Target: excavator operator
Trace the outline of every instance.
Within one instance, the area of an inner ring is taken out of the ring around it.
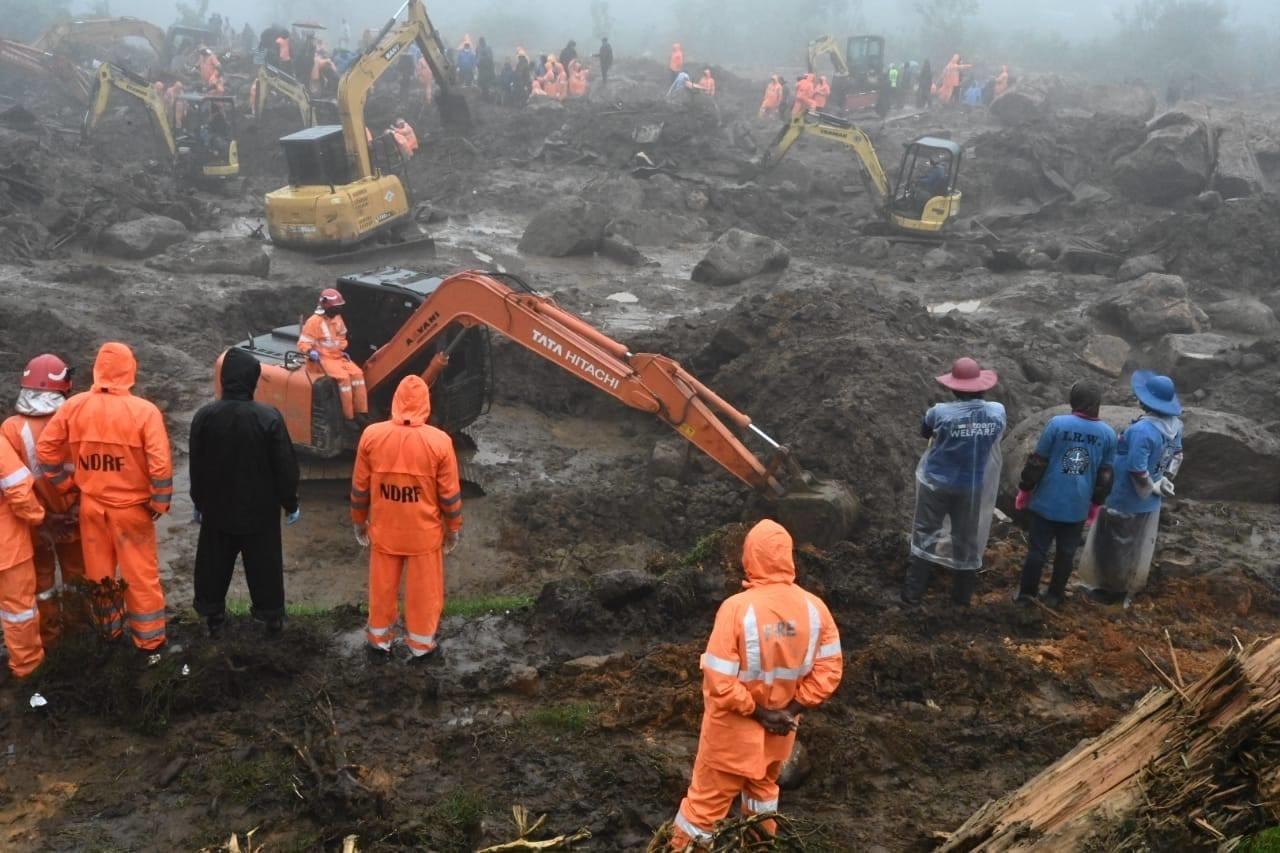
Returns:
[[[940,155],[929,158],[928,163],[928,168],[915,184],[915,200],[921,211],[931,198],[945,195],[948,190],[948,170],[943,157]]]
[[[347,329],[339,311],[346,301],[336,289],[328,288],[321,292],[315,311],[302,327],[297,349],[338,383],[343,414],[346,419],[362,425],[368,421],[368,407],[366,385],[363,373],[346,352],[348,346]]]

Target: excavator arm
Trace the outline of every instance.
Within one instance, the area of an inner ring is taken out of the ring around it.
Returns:
[[[382,29],[372,43],[342,77],[339,84],[338,102],[348,155],[355,167],[356,175],[361,178],[372,177],[373,170],[366,138],[364,111],[369,92],[380,77],[400,59],[403,52],[416,43],[442,90],[441,105],[446,121],[465,118],[465,100],[460,107],[456,106],[459,96],[450,90],[454,76],[454,67],[447,55],[444,43],[428,16],[422,0],[405,0],[404,4]],[[399,21],[400,13],[407,10],[406,21]]]
[[[88,105],[92,99],[93,77],[67,58],[17,41],[0,39],[0,66],[13,69],[35,78],[52,81],[62,89],[65,94],[83,106]]]
[[[299,109],[304,126],[314,126],[316,119],[313,105],[308,89],[294,77],[270,64],[265,63],[258,67],[256,97],[250,106],[255,117],[261,117],[268,100],[269,93],[273,91],[294,103]]]
[[[820,60],[825,55],[830,57],[835,74],[839,76],[847,76],[851,73],[840,45],[835,38],[828,36],[823,36],[810,42],[808,46],[807,69],[810,73],[817,73]]]
[[[60,53],[71,45],[91,45],[107,43],[129,37],[137,37],[147,41],[155,53],[162,61],[166,59],[166,34],[160,27],[140,19],[128,17],[71,20],[56,24],[39,37],[32,46],[51,53]]]
[[[85,135],[90,137],[108,106],[112,89],[117,90],[139,100],[150,114],[172,157],[177,160],[178,150],[162,97],[145,80],[109,63],[99,65],[92,102],[86,114],[83,129]]]
[[[741,481],[766,494],[779,496],[786,492],[775,475],[789,458],[788,451],[755,427],[750,418],[727,403],[666,355],[636,354],[545,297],[526,289],[516,290],[495,275],[479,271],[467,271],[447,277],[413,313],[393,340],[374,352],[362,367],[370,392],[395,378],[411,360],[454,323],[463,327],[486,326],[632,408],[652,414],[669,425]],[[739,434],[749,431],[765,441],[774,453],[769,463],[763,463],[740,441]],[[438,354],[424,372],[428,381],[439,374],[443,362]]]
[[[849,121],[823,113],[810,111],[793,117],[787,122],[762,157],[760,166],[765,169],[772,168],[782,159],[801,136],[811,134],[848,146],[853,152],[860,167],[861,174],[869,192],[876,198],[878,205],[882,207],[890,202],[892,197],[889,182],[872,143],[866,133]]]

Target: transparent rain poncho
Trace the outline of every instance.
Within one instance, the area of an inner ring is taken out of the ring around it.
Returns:
[[[1153,557],[1158,533],[1160,509],[1144,513],[1128,513],[1106,507],[1088,534],[1082,554],[1078,575],[1080,585],[1085,588],[1115,595],[1124,594],[1126,607],[1135,595],[1145,587]]]

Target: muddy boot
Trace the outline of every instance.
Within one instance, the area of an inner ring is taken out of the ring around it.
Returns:
[[[207,617],[206,621],[209,638],[213,640],[220,639],[225,635],[226,621],[225,613]]]
[[[1025,603],[1036,597],[1039,592],[1043,564],[1033,560],[1029,557],[1021,572],[1019,588],[1014,597],[1014,602]]]
[[[1056,610],[1060,608],[1064,599],[1063,595],[1056,593],[1051,590],[1049,590],[1039,596],[1039,600],[1046,606],[1052,609]]]
[[[972,570],[952,570],[952,576],[951,602],[957,606],[964,607],[970,607],[972,597],[977,585],[977,572]]]
[[[264,621],[266,637],[270,639],[277,639],[282,635],[284,628],[284,618],[277,616],[269,618]]]
[[[907,567],[903,585],[900,595],[902,602],[910,606],[915,606],[922,603],[932,574],[932,564],[919,558],[912,558]]]
[[[367,658],[370,664],[375,665],[385,665],[393,660],[392,651],[380,649],[370,645],[366,645],[365,649]]]

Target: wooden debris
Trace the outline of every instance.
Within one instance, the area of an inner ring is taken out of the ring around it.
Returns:
[[[1233,649],[1211,672],[1194,684],[1181,686],[1181,671],[1169,639],[1175,675],[1169,676],[1142,652],[1169,687],[1150,691],[1128,714],[1095,739],[1083,743],[1014,792],[983,806],[939,849],[945,853],[982,853],[1091,849],[1116,851],[1200,849],[1226,843],[1280,822],[1280,700],[1280,639],[1258,642],[1246,649]]]
[[[476,853],[513,853],[523,851],[568,850],[575,844],[589,840],[592,836],[588,830],[582,829],[570,835],[561,835],[554,838],[540,841],[529,840],[529,836],[535,833],[545,825],[547,818],[545,814],[530,822],[527,807],[517,804],[512,807],[513,819],[517,833],[517,840],[485,848]]]

